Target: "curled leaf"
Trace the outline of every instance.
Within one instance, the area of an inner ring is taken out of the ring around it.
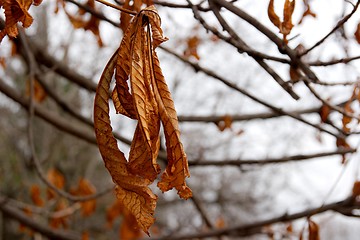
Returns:
[[[134,218],[141,229],[147,233],[154,220],[153,216],[156,204],[157,197],[148,187],[156,178],[160,172],[160,168],[156,161],[160,146],[160,121],[164,128],[168,159],[168,165],[158,185],[163,192],[176,187],[181,198],[191,198],[191,191],[185,183],[185,178],[190,176],[185,152],[181,143],[176,112],[172,98],[161,71],[159,60],[154,49],[160,44],[166,40],[160,27],[160,18],[154,6],[150,6],[140,11],[137,15],[129,24],[119,48],[107,64],[100,79],[95,97],[94,116],[95,132],[100,152],[107,168],[116,184],[116,193],[117,197],[124,207]],[[112,96],[116,112],[138,121],[131,147],[128,161],[118,148],[116,140],[113,135],[109,115],[109,86],[115,70],[116,83]]]

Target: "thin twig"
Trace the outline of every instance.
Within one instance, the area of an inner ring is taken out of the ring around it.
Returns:
[[[304,155],[304,154],[283,157],[277,158],[253,159],[254,160],[248,159],[249,160],[244,159],[224,160],[211,160],[207,159],[206,161],[202,159],[189,161],[189,166],[194,167],[214,166],[221,167],[231,166],[252,165],[260,165],[275,164],[286,163],[296,161],[301,161],[318,158],[323,158],[335,155],[342,155],[352,153],[354,153],[358,150],[354,149],[349,149],[339,148],[338,150],[332,151]]]
[[[137,15],[137,12],[126,9],[113,4],[103,0],[94,0],[105,5],[113,8],[122,12],[132,15]]]
[[[356,11],[360,3],[360,1],[358,0],[355,6],[353,6],[353,10],[336,24],[336,26],[325,36],[317,42],[311,47],[302,53],[300,56],[303,56],[307,54],[314,49],[320,45],[331,35],[348,21]]]

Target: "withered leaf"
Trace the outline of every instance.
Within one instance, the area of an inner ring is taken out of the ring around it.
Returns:
[[[270,20],[276,27],[280,28],[281,23],[280,19],[276,13],[275,14],[274,5],[274,0],[270,0],[269,2],[268,9],[268,16]]]
[[[85,31],[90,30],[93,34],[97,39],[97,40],[99,47],[103,47],[103,43],[100,34],[99,26],[100,22],[100,19],[96,17],[97,16],[91,14],[91,16],[87,19],[83,16],[85,12],[81,9],[79,9],[76,15],[71,14],[66,10],[64,2],[63,1],[62,5],[65,12],[74,28],[78,29],[81,28],[85,30]],[[88,0],[86,4],[86,6],[90,8],[95,10],[95,0]],[[60,5],[57,5],[57,9],[58,7]]]
[[[318,224],[313,221],[310,219],[308,219],[309,236],[309,240],[320,240],[319,229],[319,228]]]
[[[109,109],[109,98],[108,93],[112,76],[114,72],[117,56],[117,54],[114,54],[106,66],[99,82],[95,96],[94,113],[95,132],[100,152],[107,168],[117,186],[116,190],[117,196],[128,210],[134,215],[141,228],[142,228],[146,233],[154,221],[153,216],[156,204],[157,197],[151,191],[148,187],[151,181],[142,177],[131,174],[128,170],[127,161],[124,155],[118,148],[116,140],[112,133],[112,128],[110,124]]]
[[[324,104],[323,104],[320,109],[319,114],[320,114],[321,122],[324,123],[327,121],[329,116],[331,112],[331,108],[328,105]]]
[[[129,24],[119,48],[115,53],[105,68],[98,85],[95,98],[94,115],[95,131],[100,151],[106,166],[116,184],[116,193],[118,198],[123,205],[134,217],[140,228],[147,233],[154,220],[153,216],[156,204],[157,196],[153,194],[148,185],[152,183],[160,172],[160,168],[156,161],[160,145],[160,121],[163,124],[168,157],[168,165],[158,185],[161,190],[166,191],[176,187],[180,196],[185,199],[191,197],[191,191],[185,183],[185,179],[189,174],[187,159],[181,143],[176,113],[170,93],[161,70],[159,60],[154,49],[160,44],[168,39],[163,36],[160,24],[160,19],[154,6],[150,6],[140,11]],[[138,121],[131,147],[128,161],[118,148],[116,140],[112,134],[109,115],[109,99],[108,92],[115,69],[116,85],[112,93],[113,101],[117,112]]]
[[[35,1],[31,0],[0,0],[0,8],[2,7],[4,9],[5,17],[5,28],[0,31],[0,43],[6,34],[10,37],[15,37],[18,35],[17,22],[21,22],[23,27],[26,28],[32,24],[33,20],[32,16],[28,12],[28,10],[32,4],[38,5],[42,2],[38,0]]]
[[[41,192],[39,186],[37,185],[32,185],[30,189],[30,193],[32,201],[35,205],[39,207],[43,207],[44,205],[44,201],[41,196]]]
[[[294,11],[295,4],[295,0],[285,0],[283,12],[283,21],[280,20],[279,16],[275,13],[274,8],[274,0],[270,0],[269,2],[268,9],[268,16],[270,20],[279,30],[283,35],[283,39],[286,44],[287,42],[287,35],[289,35],[294,25],[293,26],[292,19],[292,15]]]
[[[50,169],[47,174],[47,178],[49,182],[50,182],[56,187],[60,189],[63,189],[65,185],[65,178],[62,173],[55,169]],[[49,188],[47,190],[47,198],[48,200],[53,199],[56,195],[55,191]]]
[[[354,34],[355,38],[360,45],[360,23],[358,23],[357,28]]]
[[[71,190],[71,194],[75,195],[76,196],[84,196],[91,195],[96,193],[96,190],[94,186],[87,180],[83,178],[82,177],[79,181],[77,188]],[[80,202],[82,215],[85,216],[89,216],[95,211],[96,205],[96,199],[91,199],[91,200]]]
[[[350,129],[348,125],[352,120],[352,118],[348,116],[344,115],[343,114],[342,121],[342,125],[344,132],[349,133],[350,131]],[[345,104],[344,108],[345,112],[350,114],[354,113],[354,111],[351,106],[351,101],[349,101]]]
[[[354,183],[352,191],[352,196],[355,197],[360,196],[360,181],[358,181],[354,182]]]

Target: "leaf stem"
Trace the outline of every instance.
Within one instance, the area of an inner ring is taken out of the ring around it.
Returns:
[[[131,15],[136,15],[137,13],[137,12],[129,10],[119,6],[113,4],[103,0],[94,0],[108,6],[123,12]]]

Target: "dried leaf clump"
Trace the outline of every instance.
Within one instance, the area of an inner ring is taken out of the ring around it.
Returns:
[[[0,0],[0,8],[4,8],[5,18],[5,28],[0,31],[0,43],[3,38],[7,35],[14,38],[18,36],[17,22],[21,22],[23,27],[26,28],[32,24],[33,20],[32,16],[28,12],[31,5],[38,6],[43,0]]]
[[[286,0],[284,4],[283,17],[283,21],[280,20],[279,16],[275,13],[274,8],[274,0],[270,0],[268,7],[268,15],[270,20],[279,30],[282,35],[283,33],[283,39],[286,44],[287,42],[287,35],[289,35],[294,25],[293,26],[292,19],[292,15],[294,11],[295,5],[295,0]]]
[[[160,27],[160,18],[154,6],[150,6],[140,11],[129,24],[119,48],[111,58],[104,70],[98,85],[95,99],[94,114],[95,132],[100,152],[107,168],[116,184],[116,193],[118,198],[124,206],[135,218],[140,228],[146,233],[155,220],[153,216],[156,206],[157,196],[150,190],[149,186],[156,178],[160,172],[160,167],[156,161],[160,145],[160,122],[162,122],[166,141],[168,164],[157,186],[164,192],[175,188],[181,198],[186,199],[192,197],[192,192],[185,182],[185,178],[189,177],[188,162],[180,138],[177,116],[172,98],[161,70],[159,60],[155,51],[156,47],[166,40]],[[117,113],[121,114],[137,121],[137,125],[132,142],[128,161],[118,147],[117,142],[112,133],[109,114],[109,93],[110,83],[115,70],[116,85],[112,93],[112,98]]]

